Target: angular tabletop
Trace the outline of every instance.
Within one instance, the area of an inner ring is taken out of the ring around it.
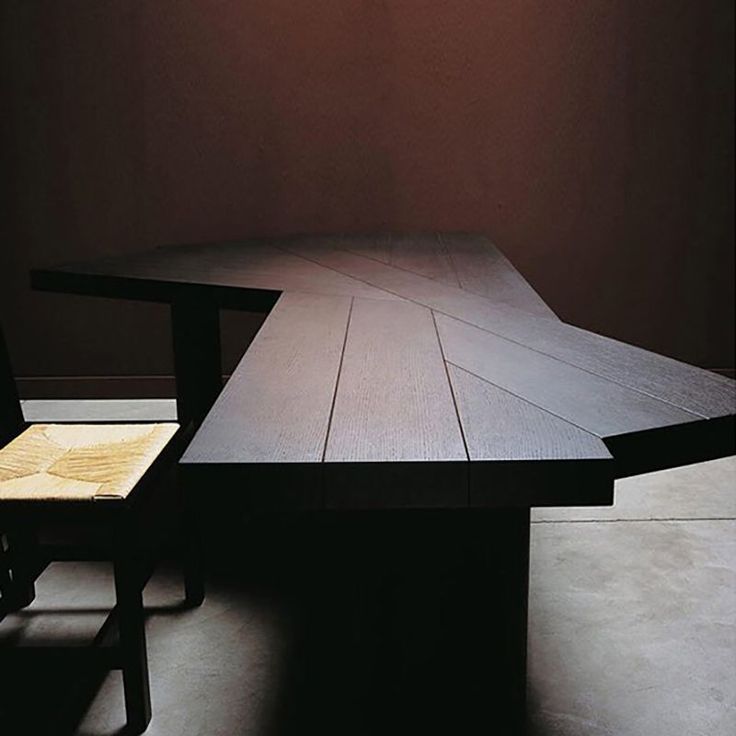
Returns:
[[[180,461],[186,472],[216,477],[235,491],[276,498],[280,503],[339,509],[418,507],[432,508],[610,504],[614,478],[720,457],[733,453],[735,400],[734,382],[719,375],[562,323],[497,248],[478,235],[444,234],[404,236],[323,236],[170,247],[124,257],[34,271],[34,286],[49,290],[162,301],[204,295],[221,305],[270,311],[266,320]]]

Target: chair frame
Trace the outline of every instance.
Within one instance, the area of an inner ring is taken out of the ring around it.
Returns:
[[[1,648],[0,655],[5,665],[13,662],[45,657],[122,671],[128,732],[143,733],[151,719],[151,702],[142,592],[154,569],[155,555],[141,544],[144,521],[151,516],[156,496],[154,492],[166,470],[179,458],[189,433],[180,429],[148,469],[144,476],[126,498],[83,501],[0,501],[0,543],[0,579],[0,622],[7,613],[27,607],[35,598],[35,582],[50,563],[56,561],[97,560],[113,562],[116,603],[95,638],[94,646],[75,647]],[[20,434],[25,426],[4,340],[0,328],[0,406],[10,410],[3,415],[6,420],[0,429],[5,440]],[[204,591],[199,553],[189,519],[185,516],[182,526],[183,537],[185,604],[193,608],[203,603]],[[86,528],[105,529],[111,544],[102,547],[44,545],[39,542],[38,530],[47,526],[62,527],[68,524],[81,525]],[[115,630],[118,634],[117,643],[111,644]]]

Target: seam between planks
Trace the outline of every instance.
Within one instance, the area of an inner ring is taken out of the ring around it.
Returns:
[[[436,232],[435,237],[452,270],[458,288],[464,291],[459,274],[450,250],[440,232]]]
[[[501,251],[492,243],[488,241],[489,243],[507,263],[511,268],[528,287],[531,291],[550,311],[550,317],[556,321],[562,322],[557,314],[547,303],[537,291],[527,280],[506,255]],[[470,295],[490,300],[490,298],[479,293],[465,288],[462,283],[453,255],[452,251],[444,240],[443,233],[437,231],[436,236],[442,244],[455,275],[458,284],[458,288]],[[522,308],[509,305],[510,308],[525,312]],[[483,235],[483,240],[488,240],[487,236]],[[534,316],[533,312],[528,313]],[[423,274],[415,274],[420,276]],[[543,315],[538,316],[543,317]]]
[[[471,460],[466,437],[455,392],[449,372],[448,366],[448,362],[445,356],[444,349],[433,310],[429,309],[432,319],[447,381],[453,403],[468,464],[472,461]],[[467,506],[470,507],[470,481],[469,474],[470,470],[468,465],[468,475],[466,479]]]
[[[484,382],[494,387],[503,392],[523,401],[528,404],[552,416],[573,426],[591,436],[603,441],[605,437],[594,432],[546,408],[539,405],[534,402],[479,375],[449,360],[445,364],[451,365],[455,368]],[[615,437],[620,435],[611,435]]]
[[[642,395],[659,402],[678,409],[702,420],[708,420],[720,417],[710,417],[699,412],[653,394],[642,389],[637,388],[608,377],[589,369],[533,347],[502,334],[450,314],[436,310],[447,317],[493,335],[503,340],[517,345],[550,359],[577,369],[595,377],[613,384],[632,392]],[[564,322],[560,321],[560,323],[574,329],[581,329]]]
[[[329,440],[338,390],[341,376],[343,363],[351,320],[354,302],[355,297],[351,297],[349,309],[345,327],[345,330],[338,368],[328,421],[327,429],[322,454],[321,463],[324,464],[326,456],[327,445]],[[323,495],[324,493],[324,483],[323,485]],[[324,505],[324,496],[323,498],[323,507]]]
[[[519,341],[467,320],[446,311],[428,305],[422,302],[382,286],[378,286],[371,282],[322,263],[306,256],[289,251],[284,248],[285,251],[321,266],[350,277],[358,281],[382,290],[406,300],[432,310],[445,316],[476,328],[503,339],[563,364],[571,366],[601,379],[622,387],[630,391],[644,395],[661,403],[673,406],[698,418],[708,420],[718,417],[710,417],[669,400],[665,399],[643,390],[609,378],[589,369],[542,351]],[[425,278],[436,283],[442,283],[435,280],[396,266],[390,265],[389,267],[409,273],[420,278]],[[487,300],[493,305],[492,300],[469,292],[465,292],[471,296]],[[363,256],[344,249],[338,249],[360,258],[368,258]],[[573,329],[581,329],[560,320],[559,322]],[[388,264],[369,258],[385,266]],[[522,312],[524,310],[516,310]],[[508,308],[515,309],[509,306]]]

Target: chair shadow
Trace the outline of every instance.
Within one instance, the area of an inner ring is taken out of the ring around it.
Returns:
[[[2,733],[8,736],[100,736],[100,734],[86,733],[79,730],[85,716],[109,674],[110,670],[71,663],[51,662],[39,669],[37,660],[34,656],[34,664],[14,663],[12,670],[0,665],[0,721]],[[22,636],[22,622],[51,614],[75,616],[109,614],[110,607],[65,608],[45,607],[11,613],[21,624],[13,635],[6,637],[0,650],[0,664],[3,648],[12,647]],[[190,605],[183,601],[176,603],[146,607],[146,617],[165,615],[177,616],[192,610]],[[61,642],[51,636],[33,638],[33,648],[47,645],[94,646],[88,639],[84,642],[65,640]],[[133,732],[125,725],[112,731],[106,731],[103,736],[127,736]]]
[[[109,613],[111,609],[109,606],[68,608],[62,607],[47,607],[49,606],[17,611],[11,615],[24,618],[32,618],[37,616],[56,615],[86,615],[105,614]],[[146,605],[145,610],[146,616],[162,614],[173,614],[180,612],[191,610],[191,605],[184,601],[162,605]]]

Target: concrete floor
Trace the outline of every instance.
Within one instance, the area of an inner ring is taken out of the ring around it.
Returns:
[[[614,508],[534,510],[532,532],[528,676],[530,736],[732,736],[736,731],[736,457],[618,482]],[[212,581],[203,607],[190,611],[175,608],[181,599],[181,582],[175,569],[163,568],[150,582],[145,597],[150,609],[147,624],[154,714],[149,736],[230,736],[271,733],[265,726],[277,708],[277,684],[288,644],[289,616],[284,607],[243,587],[232,577]],[[52,634],[80,640],[92,634],[113,598],[109,568],[99,564],[53,564],[39,581],[37,601],[26,611],[8,618],[0,626],[0,636],[32,641]],[[78,419],[171,418],[171,402],[27,402],[24,411],[31,420]],[[124,720],[120,675],[114,672],[103,679],[76,732],[81,736],[120,735]],[[1,721],[0,730],[4,736],[14,735]]]

